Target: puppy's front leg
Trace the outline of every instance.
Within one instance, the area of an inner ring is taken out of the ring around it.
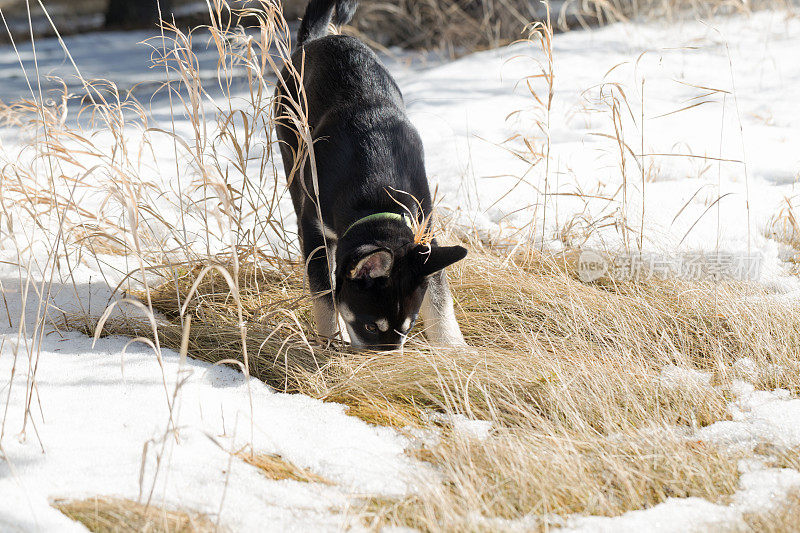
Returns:
[[[327,338],[333,338],[339,330],[333,303],[327,295],[314,298],[312,312],[317,332],[320,336]]]
[[[340,330],[334,305],[329,267],[334,268],[333,261],[335,244],[328,242],[326,248],[326,243],[313,220],[305,219],[301,229],[301,241],[304,253],[307,258],[307,273],[310,287],[313,298],[312,305],[312,312],[317,334],[323,337],[333,339]]]
[[[426,337],[432,344],[462,346],[466,345],[455,316],[453,302],[445,272],[439,271],[431,276],[427,290],[420,309],[420,316],[422,320]]]

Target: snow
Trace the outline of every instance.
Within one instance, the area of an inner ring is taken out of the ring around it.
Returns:
[[[17,360],[18,377],[11,391],[3,452],[9,460],[0,465],[0,494],[4,494],[0,521],[28,530],[64,530],[70,521],[49,507],[48,499],[86,497],[111,494],[135,499],[154,490],[157,503],[164,493],[170,505],[207,512],[214,517],[222,508],[221,521],[238,531],[258,530],[262,523],[275,523],[287,530],[338,530],[343,517],[330,510],[345,512],[348,494],[403,494],[407,489],[404,477],[410,470],[409,459],[403,454],[405,439],[392,430],[370,426],[345,414],[345,407],[301,396],[276,393],[257,380],[251,378],[253,440],[250,436],[248,387],[241,373],[189,360],[182,366],[176,353],[164,352],[164,376],[151,352],[143,347],[121,353],[127,339],[106,337],[92,349],[91,338],[67,331],[46,340],[38,357],[37,388],[27,439],[18,438],[26,401],[27,358],[22,354]],[[289,481],[271,482],[256,470],[229,455],[251,443],[258,452],[277,454],[336,483],[332,486]],[[185,379],[173,411],[176,431],[168,431],[170,417],[164,394],[173,395],[176,381]],[[9,376],[14,359],[8,340],[0,357],[0,375]],[[159,454],[168,465],[154,479],[155,462]],[[138,480],[144,454],[146,461],[145,475]]]
[[[779,246],[763,234],[770,219],[794,192],[800,161],[793,148],[800,112],[791,97],[800,80],[800,67],[789,59],[797,45],[798,23],[777,13],[765,12],[748,17],[664,26],[617,25],[590,33],[574,32],[557,36],[554,42],[555,86],[551,118],[551,165],[549,174],[546,237],[555,235],[559,227],[579,212],[596,221],[623,208],[616,141],[595,134],[613,134],[606,100],[600,98],[601,86],[609,92],[611,83],[620,83],[627,93],[632,115],[639,121],[642,97],[645,111],[645,154],[694,154],[700,158],[651,156],[644,163],[654,169],[643,188],[633,161],[629,161],[627,220],[632,227],[639,228],[643,201],[645,206],[644,233],[647,249],[675,254],[696,249],[763,253],[766,280],[780,284],[795,284],[780,275]],[[494,145],[521,131],[535,134],[534,118],[542,118],[541,112],[531,110],[532,100],[518,80],[539,73],[529,45],[472,55],[442,67],[399,77],[407,95],[412,118],[422,130],[429,156],[430,174],[438,181],[445,205],[461,207],[463,219],[485,224],[487,233],[497,229],[493,224],[519,228],[531,220],[531,211],[519,207],[540,202],[533,187],[544,190],[544,170],[540,164],[514,193],[498,201],[529,168]],[[626,116],[623,129],[625,140],[635,153],[641,153],[639,128]],[[618,250],[621,236],[607,232],[590,240],[591,245]],[[690,85],[715,88],[730,93],[692,100],[705,92]],[[580,191],[609,199],[588,200],[565,196]],[[681,112],[657,118],[701,100],[709,103]],[[703,156],[743,161],[747,164],[704,161]],[[523,113],[512,121],[505,118],[521,109]],[[536,90],[546,95],[540,83]],[[704,214],[717,198],[721,200]],[[516,86],[515,97],[507,96]],[[431,85],[441,89],[432,94]]]
[[[672,365],[667,365],[661,369],[661,372],[659,377],[662,383],[667,386],[677,387],[689,385],[698,388],[709,387],[713,376],[711,372],[704,372]]]
[[[787,200],[794,204],[799,167],[800,106],[795,104],[800,68],[795,58],[800,42],[800,20],[769,11],[702,22],[663,24],[620,24],[597,30],[557,35],[554,41],[555,85],[550,120],[550,168],[529,165],[511,152],[524,146],[515,134],[532,135],[534,146],[545,148],[535,121],[547,118],[518,80],[538,73],[536,45],[524,44],[470,55],[456,61],[424,60],[399,53],[385,58],[405,93],[410,117],[422,133],[431,181],[438,188],[442,209],[488,238],[507,236],[537,219],[536,238],[553,249],[563,245],[556,235],[572,220],[626,219],[630,228],[644,227],[644,249],[673,255],[695,250],[761,253],[764,284],[789,297],[800,288],[781,260],[790,250],[769,236],[769,223]],[[233,530],[336,530],[354,526],[348,514],[353,495],[403,495],[422,466],[404,455],[408,437],[389,428],[376,428],[346,414],[344,407],[301,396],[276,393],[257,380],[163,351],[163,369],[150,349],[121,338],[102,338],[95,347],[84,335],[47,328],[38,345],[39,298],[31,288],[23,305],[26,275],[16,265],[30,265],[34,279],[47,270],[36,264],[55,243],[29,227],[29,220],[16,218],[12,224],[23,247],[0,242],[0,278],[9,307],[9,325],[0,307],[0,404],[7,412],[0,447],[0,530],[83,531],[49,505],[50,499],[114,495],[136,499],[153,491],[153,501],[211,514]],[[678,531],[736,523],[744,512],[773,505],[800,483],[800,472],[749,464],[730,506],[697,499],[671,499],[657,506],[616,517],[571,517],[566,529],[589,531]],[[759,443],[800,446],[800,401],[785,391],[757,391],[740,382],[730,409],[732,419],[701,429],[695,437],[723,446],[751,451]],[[148,68],[150,48],[132,45],[151,36],[145,32],[84,34],[65,41],[83,76],[109,78],[141,97],[163,82],[163,70]],[[72,271],[75,282],[55,283],[49,295],[50,318],[76,307],[102,309],[118,278],[84,262]],[[278,454],[335,482],[334,486],[270,480],[230,454],[251,443],[258,452]],[[627,158],[628,180],[621,180],[617,142],[602,135],[614,132],[608,108],[612,82],[624,87],[631,110],[622,120],[625,140],[635,153],[660,154],[645,157],[646,179],[642,185],[634,157]],[[5,103],[30,94],[16,52],[5,46],[0,48],[1,98]],[[81,88],[56,40],[39,40],[36,52],[44,86],[46,73],[65,77],[71,92]],[[176,188],[171,145],[143,167],[167,190]],[[709,375],[668,367],[661,376],[665,383],[709,387]],[[588,245],[620,251],[626,237],[612,227],[588,235]],[[2,131],[3,160],[15,161],[22,140],[16,128]],[[449,421],[455,428],[481,438],[492,429],[484,423],[458,418]],[[163,125],[170,113],[163,93],[148,103],[153,120]],[[89,210],[109,209],[95,191],[75,190]],[[35,72],[30,44],[20,46],[20,57],[29,76]],[[215,50],[195,42],[202,65],[213,65]],[[32,392],[26,380],[31,366],[36,365],[37,387]],[[175,217],[175,206],[164,200],[162,215]],[[178,116],[177,131],[188,132],[191,126]],[[741,372],[753,372],[752,362],[741,361]],[[678,113],[670,113],[699,101],[709,102]],[[168,466],[154,474],[159,455]],[[644,105],[644,141],[641,134],[642,101]],[[171,421],[167,404],[176,398]],[[292,212],[287,196],[282,209]],[[213,80],[213,67],[202,72]],[[98,134],[97,144],[111,142]],[[30,399],[30,418],[23,417]]]
[[[787,390],[765,391],[755,391],[748,383],[741,386],[746,392],[740,394],[737,400],[729,407],[732,417],[732,421],[721,421],[701,430],[701,437],[717,444],[749,451],[758,443],[769,442],[785,448],[789,448],[800,445],[800,400],[791,398]]]
[[[488,421],[471,419],[461,414],[457,414],[431,413],[428,418],[429,421],[439,424],[446,425],[456,432],[473,439],[484,440],[490,435],[492,428],[492,423]]]
[[[563,529],[570,531],[634,532],[639,531],[675,532],[720,527],[745,526],[741,518],[744,513],[769,510],[779,505],[792,490],[800,489],[800,472],[786,468],[769,468],[761,460],[740,460],[739,466],[741,473],[738,489],[729,504],[714,503],[698,498],[671,498],[649,509],[632,511],[618,517],[573,517]],[[790,398],[787,391],[755,391],[750,383],[738,382],[735,387],[737,398],[728,406],[734,420],[717,422],[699,430],[694,437],[732,451],[752,451],[758,444],[771,444],[785,450],[800,445],[800,400]],[[686,375],[687,382],[698,381],[698,376]]]
[[[574,519],[563,528],[564,531],[623,532],[639,532],[643,531],[664,532],[695,531],[704,528],[708,528],[721,522],[731,522],[737,518],[737,514],[734,509],[712,503],[700,498],[676,499],[672,498],[650,509],[629,512],[619,517],[590,517]]]

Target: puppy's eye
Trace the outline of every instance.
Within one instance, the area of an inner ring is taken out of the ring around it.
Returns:
[[[377,325],[369,323],[368,323],[364,325],[365,330],[371,333],[375,333],[379,330],[378,329]]]

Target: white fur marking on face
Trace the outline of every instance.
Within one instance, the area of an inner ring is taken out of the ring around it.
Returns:
[[[389,324],[387,319],[383,318],[376,320],[376,324],[379,330],[383,332],[387,332],[389,329]]]
[[[346,321],[351,322],[355,320],[355,316],[346,304],[340,303],[338,306],[339,313]]]
[[[317,219],[316,221],[321,232],[325,237],[326,239],[336,241],[338,238],[336,234],[333,229],[323,223],[321,220]]]
[[[337,321],[342,340],[347,343],[350,343],[350,337],[348,329],[347,324],[340,315]]]
[[[348,323],[346,326],[349,334],[351,346],[358,348],[367,345],[364,341],[358,337],[352,327]]]

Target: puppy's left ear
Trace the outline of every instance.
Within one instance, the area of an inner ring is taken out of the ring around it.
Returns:
[[[394,260],[393,255],[387,250],[383,249],[379,249],[360,258],[348,274],[349,279],[372,279],[382,277],[388,277],[393,265]]]
[[[461,246],[446,246],[442,247],[433,245],[428,251],[427,247],[418,247],[417,252],[419,254],[420,270],[421,275],[428,276],[437,272],[465,258],[467,254],[467,249]]]

